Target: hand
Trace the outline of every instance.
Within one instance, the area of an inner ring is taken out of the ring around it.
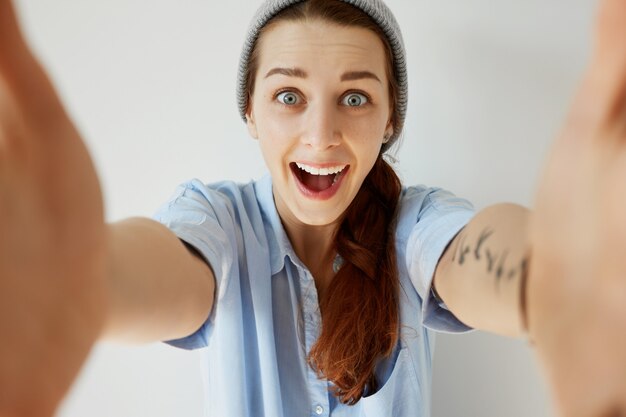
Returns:
[[[0,415],[23,416],[46,416],[52,414],[75,377],[98,335],[103,324],[105,307],[104,286],[105,235],[101,193],[93,165],[79,136],[63,109],[47,77],[30,53],[20,35],[10,1],[0,0],[0,374]]]
[[[597,24],[595,53],[562,134],[555,143],[538,191],[531,229],[532,256],[527,292],[528,297],[529,331],[553,391],[557,407],[561,415],[569,417],[626,417],[626,0],[603,0]]]

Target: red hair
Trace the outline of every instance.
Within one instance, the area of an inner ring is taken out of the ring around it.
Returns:
[[[366,178],[355,198],[346,211],[336,234],[335,243],[337,253],[343,258],[344,263],[331,282],[325,296],[320,301],[322,320],[321,334],[309,354],[308,361],[319,377],[328,379],[334,384],[333,393],[344,403],[353,405],[363,396],[378,389],[373,369],[380,358],[390,355],[397,342],[399,330],[398,295],[399,287],[394,234],[395,228],[395,216],[401,190],[401,183],[391,166],[384,161],[381,154]],[[355,26],[371,30],[379,36],[385,48],[387,74],[392,110],[391,123],[396,120],[396,110],[397,85],[392,58],[391,46],[379,26],[366,14],[357,8],[339,0],[307,0],[284,9],[267,24],[263,30],[281,21],[300,21],[308,19],[319,19],[345,26]],[[258,50],[255,46],[251,54],[247,84],[250,104],[258,66]]]
[[[320,301],[322,314],[322,333],[309,354],[309,362],[319,375],[333,382],[335,394],[343,403],[354,404],[366,393],[374,392],[378,385],[374,375],[374,368],[379,358],[390,355],[397,342],[399,329],[398,304],[399,287],[394,235],[395,227],[394,221],[401,188],[400,180],[389,165],[380,156],[347,211],[337,233],[335,244],[337,251],[344,259],[343,265],[331,282],[324,298]]]

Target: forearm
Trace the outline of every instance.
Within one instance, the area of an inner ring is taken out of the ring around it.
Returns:
[[[521,289],[521,279],[527,273],[528,257],[528,227],[530,211],[522,206],[511,204],[497,204],[486,208],[479,212],[452,242],[440,260],[435,276],[435,289],[446,305],[461,321],[474,328],[508,336],[518,337],[523,334],[522,318],[520,313]]]
[[[211,270],[205,262],[191,253],[171,231],[164,226],[150,219],[144,218],[133,218],[108,225],[109,249],[109,266],[108,271],[109,297],[107,320],[102,338],[120,340],[130,342],[148,342],[178,338],[190,334],[198,328],[208,316],[213,301],[214,279]]]

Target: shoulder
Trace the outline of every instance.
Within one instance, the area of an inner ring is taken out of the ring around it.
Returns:
[[[265,228],[255,186],[258,182],[239,183],[232,181],[223,181],[211,183],[204,183],[196,178],[178,185],[169,199],[156,212],[152,218],[168,227],[182,240],[190,244],[198,250],[208,259],[218,275],[217,265],[233,263],[242,247],[258,242],[265,242]]]
[[[177,186],[175,190],[165,204],[161,207],[161,211],[181,210],[188,211],[208,211],[217,214],[233,213],[255,205],[257,199],[254,187],[254,182],[243,183],[239,183],[232,181],[222,181],[211,183],[205,183],[198,179],[192,179]]]
[[[420,241],[424,242],[431,238],[438,239],[455,233],[468,222],[475,214],[474,206],[466,199],[457,196],[453,193],[440,187],[430,187],[423,185],[415,185],[403,188],[400,198],[396,223],[396,239],[398,248],[404,248],[412,242]]]
[[[232,181],[223,181],[211,183],[205,183],[197,179],[193,179],[179,185],[169,199],[154,214],[154,219],[172,228],[193,229],[197,232],[198,227],[204,229],[204,234],[219,235],[222,231],[229,235],[238,234],[263,233],[263,221],[256,188],[257,182],[239,183]]]
[[[170,198],[170,203],[174,203],[183,197],[188,197],[198,201],[215,202],[227,202],[225,201],[236,202],[242,199],[244,195],[254,192],[254,182],[240,183],[228,180],[210,183],[205,183],[198,179],[192,179],[177,186],[176,189]]]
[[[413,225],[422,220],[428,220],[429,216],[444,215],[448,213],[461,212],[474,212],[474,208],[471,202],[466,199],[457,196],[453,193],[440,187],[430,187],[423,185],[414,185],[403,188],[400,197],[398,213],[398,226],[404,226]]]

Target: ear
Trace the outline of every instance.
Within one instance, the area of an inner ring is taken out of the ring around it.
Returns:
[[[386,127],[384,136],[389,138],[393,135],[394,131],[393,123],[391,119],[390,119]]]
[[[253,108],[251,101],[249,97],[247,112],[246,110],[246,123],[248,130],[249,133],[253,139],[258,139],[258,134]]]

